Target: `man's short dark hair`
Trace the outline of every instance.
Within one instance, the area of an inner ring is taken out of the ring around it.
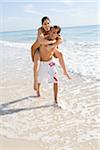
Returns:
[[[55,25],[52,27],[51,28],[59,29],[58,30],[57,34],[58,34],[62,31],[61,30],[60,26]]]
[[[46,16],[41,19],[41,23],[43,24],[45,20],[49,20],[50,22],[50,19]]]

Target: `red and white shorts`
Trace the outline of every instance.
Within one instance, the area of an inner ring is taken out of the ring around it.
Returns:
[[[58,83],[58,72],[57,71],[55,62],[52,60],[48,61],[41,61],[40,64],[38,74],[38,83],[45,83],[43,82],[50,83]]]

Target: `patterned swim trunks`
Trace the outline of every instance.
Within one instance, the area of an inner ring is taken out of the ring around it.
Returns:
[[[58,83],[58,73],[56,68],[56,64],[55,64],[54,60],[49,60],[51,61],[41,61],[40,63],[38,75],[38,83],[45,83],[43,82],[50,83]]]

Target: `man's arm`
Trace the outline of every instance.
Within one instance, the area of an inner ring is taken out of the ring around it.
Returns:
[[[63,42],[63,39],[61,35],[60,34],[56,40],[50,40],[44,39],[49,35],[44,36],[42,33],[38,39],[40,43],[40,44],[44,45],[48,45],[53,44],[53,48],[56,44],[57,47],[57,44],[59,45],[60,44]],[[55,44],[55,45],[54,46],[54,44]],[[56,42],[57,42],[57,43],[56,43]]]
[[[62,41],[63,41],[61,36],[59,36],[56,40],[56,42],[55,43],[51,45],[47,45],[47,47],[49,50],[49,52],[55,52],[58,47],[58,45],[62,43]]]
[[[46,46],[50,49],[58,48],[56,47],[60,44],[58,43],[62,43],[58,40],[56,40],[56,42],[54,44]]]
[[[48,44],[48,48],[52,48],[51,49],[55,48],[63,42],[63,37],[62,39],[61,35],[59,35],[54,43],[51,44],[53,45]]]
[[[39,39],[39,43],[42,45],[46,45],[53,44],[57,41],[55,40],[48,40],[43,37],[40,37]]]

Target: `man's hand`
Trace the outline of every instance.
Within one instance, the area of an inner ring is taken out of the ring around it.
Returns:
[[[57,39],[57,41],[58,45],[62,43],[63,41],[63,39],[60,34]]]

